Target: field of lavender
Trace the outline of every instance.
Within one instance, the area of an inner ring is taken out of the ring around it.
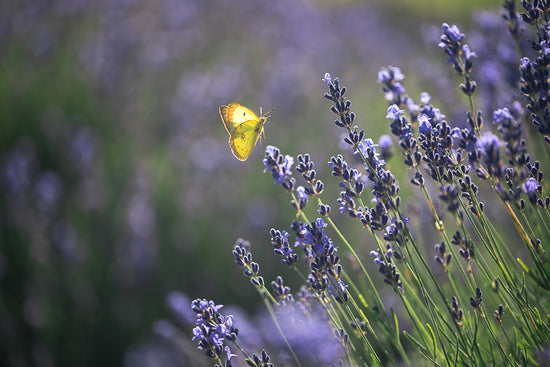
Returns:
[[[168,365],[173,366],[243,365],[256,366],[461,365],[544,365],[550,357],[549,187],[543,176],[550,167],[549,67],[548,52],[550,7],[547,1],[476,1],[476,10],[462,2],[440,1],[431,10],[405,1],[372,2],[179,0],[12,0],[0,7],[0,366]],[[233,158],[217,106],[235,101],[255,110],[276,108],[265,127],[266,136],[245,163]]]

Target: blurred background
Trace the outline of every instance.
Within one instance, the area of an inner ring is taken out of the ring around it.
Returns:
[[[359,126],[375,141],[388,130],[385,117],[387,104],[376,82],[379,69],[388,65],[399,66],[406,75],[405,85],[417,102],[421,91],[429,91],[448,118],[464,121],[464,107],[453,103],[458,87],[437,43],[442,21],[459,25],[470,43],[475,43],[475,32],[502,26],[497,0],[394,0],[376,1],[254,0],[2,0],[0,9],[0,366],[39,366],[198,365],[209,361],[197,351],[194,357],[174,356],[155,334],[172,333],[173,309],[186,313],[191,299],[204,298],[226,305],[237,305],[242,313],[255,313],[260,300],[248,281],[240,275],[230,251],[239,236],[251,241],[253,254],[268,284],[279,273],[295,291],[299,286],[271,251],[269,228],[288,230],[294,215],[287,196],[263,170],[262,158],[266,145],[276,145],[286,154],[310,153],[326,186],[325,200],[336,212],[338,191],[325,162],[342,151],[338,144],[340,131],[334,125],[329,102],[323,98],[326,86],[322,79],[326,71],[347,85]],[[235,160],[227,144],[228,137],[218,114],[218,106],[236,101],[254,110],[276,108],[266,127],[266,138],[245,163]],[[365,255],[371,248],[361,229],[335,213],[334,218]],[[191,327],[180,330],[190,342]],[[408,173],[394,172],[405,183]]]

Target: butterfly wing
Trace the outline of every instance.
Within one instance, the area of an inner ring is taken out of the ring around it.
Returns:
[[[228,133],[231,135],[234,130],[243,123],[251,121],[256,123],[260,123],[260,118],[251,110],[237,103],[230,103],[229,105],[225,106],[226,105],[220,106],[219,110],[221,118]]]
[[[258,119],[258,121],[252,120],[241,123],[231,132],[229,142],[230,147],[235,157],[242,161],[246,160],[252,152],[263,130],[263,120]]]
[[[224,126],[230,135],[231,130],[235,128],[237,126],[234,126],[230,125],[228,115],[228,107],[227,105],[223,105],[219,107],[219,110],[220,116],[224,125]]]

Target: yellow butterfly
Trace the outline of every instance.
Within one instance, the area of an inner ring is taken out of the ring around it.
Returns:
[[[265,114],[263,114],[259,117],[251,110],[237,103],[231,103],[228,105],[223,105],[219,107],[220,116],[229,135],[229,144],[233,154],[236,158],[242,161],[246,160],[252,152],[259,138],[264,132],[263,126],[267,119],[269,114],[272,110]]]

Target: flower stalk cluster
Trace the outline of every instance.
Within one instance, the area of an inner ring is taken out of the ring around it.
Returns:
[[[527,365],[536,361],[538,351],[550,346],[550,265],[550,239],[548,187],[542,170],[548,167],[548,159],[533,160],[534,152],[548,147],[531,146],[524,120],[530,118],[540,133],[548,135],[550,126],[549,99],[549,47],[548,8],[545,1],[521,1],[524,14],[517,14],[514,2],[505,0],[503,19],[511,36],[511,48],[518,45],[524,25],[537,29],[538,39],[529,41],[536,58],[518,57],[520,91],[526,99],[510,102],[489,113],[474,109],[480,85],[473,79],[478,65],[476,52],[465,42],[466,37],[456,25],[443,24],[439,44],[456,74],[462,78],[458,88],[467,98],[468,104],[459,122],[445,116],[425,91],[417,102],[408,95],[404,84],[405,76],[398,67],[390,66],[380,69],[378,81],[387,103],[388,132],[377,144],[358,125],[361,119],[352,109],[352,102],[346,98],[347,88],[327,73],[323,79],[327,88],[324,98],[330,102],[335,126],[344,130],[342,141],[346,149],[330,158],[328,165],[335,183],[319,178],[311,154],[285,155],[275,146],[266,146],[264,162],[265,169],[290,197],[290,204],[297,214],[288,231],[272,228],[269,232],[271,245],[283,264],[294,271],[303,281],[301,290],[294,294],[279,275],[271,284],[272,291],[268,291],[245,242],[238,242],[233,252],[237,265],[258,289],[280,333],[285,334],[279,323],[284,307],[310,311],[316,307],[321,311],[340,353],[334,357],[333,365],[417,365],[427,361],[435,365]],[[202,348],[218,359],[224,352],[223,340],[233,341],[236,337],[232,318],[214,317],[215,322],[207,323],[220,307],[204,302],[194,306],[200,313],[201,326],[196,332]],[[391,170],[410,170],[410,184],[418,191],[401,198],[399,182]],[[339,215],[349,221],[367,236],[348,235],[333,217]],[[268,366],[270,359],[262,353],[246,360],[250,366]],[[397,140],[402,159],[399,167],[390,148],[392,140]],[[316,199],[318,219],[310,220],[308,202]],[[340,190],[336,198],[325,199],[330,185]],[[287,348],[300,364],[289,338],[285,338]],[[494,318],[486,318],[482,307],[492,307]],[[503,220],[510,224],[505,232],[496,228]],[[469,301],[471,309],[465,311],[458,305]],[[339,209],[331,212],[330,200],[337,203]],[[374,261],[365,262],[364,258],[369,252]],[[483,124],[488,115],[493,124]],[[493,290],[483,294],[487,286]]]
[[[198,340],[198,348],[204,351],[207,356],[215,360],[220,361],[222,356],[226,356],[229,361],[232,355],[229,346],[224,345],[224,340],[235,341],[238,334],[238,330],[235,326],[234,319],[232,315],[225,316],[218,311],[224,306],[217,305],[212,301],[208,301],[204,299],[196,299],[191,303],[191,308],[197,315],[196,326],[193,330],[194,335],[193,340]]]

